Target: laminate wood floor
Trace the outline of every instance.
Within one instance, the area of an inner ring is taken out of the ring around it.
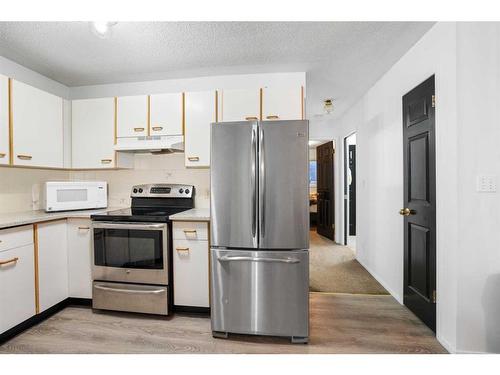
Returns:
[[[41,323],[0,346],[0,353],[192,353],[397,353],[445,353],[444,348],[439,344],[431,330],[426,327],[407,309],[389,296],[311,293],[310,344],[291,344],[288,339],[264,337],[230,335],[228,340],[212,338],[209,317],[177,314],[166,318],[124,313],[95,312],[85,307],[68,307]]]

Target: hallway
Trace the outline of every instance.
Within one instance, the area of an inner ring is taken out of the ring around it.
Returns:
[[[315,230],[310,230],[310,291],[316,292],[386,295],[389,294],[366,270],[355,258],[355,252],[348,247],[340,245],[322,236],[318,235]]]

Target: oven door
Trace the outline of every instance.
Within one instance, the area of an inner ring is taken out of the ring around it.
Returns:
[[[168,271],[168,224],[127,223],[105,222],[93,222],[92,226],[93,232],[93,280],[162,285],[168,285],[169,276]]]

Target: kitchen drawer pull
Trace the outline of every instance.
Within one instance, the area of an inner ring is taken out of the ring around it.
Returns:
[[[258,119],[258,117],[254,116],[249,116],[244,118],[246,119],[244,120],[251,121],[257,121]]]
[[[5,153],[0,153],[0,158],[3,158],[7,155]]]
[[[165,292],[165,290],[163,289],[149,290],[136,290],[130,289],[114,288],[103,286],[97,285],[93,286],[97,289],[107,291],[123,293],[138,294],[157,294]]]
[[[279,119],[279,116],[277,115],[270,115],[266,116],[266,119],[271,120],[275,119]]]
[[[196,229],[184,229],[183,232],[187,234],[188,233],[197,233]]]
[[[90,230],[90,227],[86,226],[80,226],[79,225],[78,230]]]
[[[232,257],[228,256],[223,256],[218,258],[219,263],[220,262],[241,261],[262,262],[273,263],[271,262],[280,263],[286,263],[291,264],[300,263],[300,260],[295,258],[288,258],[284,259],[280,258],[262,258],[254,257],[236,256]]]
[[[32,158],[32,156],[28,155],[23,155],[19,154],[21,155],[17,155],[17,159],[18,158],[22,160],[31,160]]]
[[[195,156],[197,157],[188,157],[188,160],[193,162],[195,161],[199,161],[199,157]]]
[[[155,131],[159,131],[163,130],[163,127],[159,126],[156,126],[152,127],[152,130]]]
[[[142,132],[146,129],[143,127],[137,127],[133,129],[135,130],[133,131],[138,132]]]
[[[112,161],[112,159],[101,159],[101,164],[110,164]]]
[[[6,265],[8,264],[15,263],[20,259],[17,257],[4,261],[0,261],[0,266]]]
[[[176,251],[185,251],[189,252],[190,249],[187,247],[182,248],[184,247],[178,247],[177,246]]]

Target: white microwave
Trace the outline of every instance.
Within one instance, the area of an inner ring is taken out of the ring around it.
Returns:
[[[47,212],[63,211],[89,209],[106,208],[108,203],[107,183],[100,181],[74,181],[69,182],[46,182],[43,187],[42,198],[43,209]]]

